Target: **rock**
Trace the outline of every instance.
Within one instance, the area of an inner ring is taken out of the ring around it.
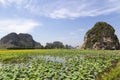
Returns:
[[[41,44],[33,40],[32,36],[29,34],[25,34],[21,33],[19,34],[13,33],[11,33],[7,35],[0,40],[0,48],[5,49],[15,49],[15,48],[17,49],[22,48],[20,49],[29,48],[41,48]]]
[[[120,49],[120,44],[118,39],[116,35],[115,36],[115,31],[113,27],[109,24],[105,22],[97,22],[92,29],[89,30],[86,34],[84,38],[84,44],[82,46],[83,49],[91,49],[102,50],[100,49],[107,50],[116,50]]]

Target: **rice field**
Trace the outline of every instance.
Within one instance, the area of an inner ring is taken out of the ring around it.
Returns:
[[[117,80],[120,76],[120,55],[120,51],[110,50],[112,51],[106,50],[102,50],[98,51],[92,50],[86,50],[66,49],[50,49],[46,50],[42,49],[44,50],[0,50],[0,80]]]

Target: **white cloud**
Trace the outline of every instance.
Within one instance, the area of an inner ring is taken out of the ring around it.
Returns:
[[[94,0],[90,0],[92,1],[86,0],[76,0],[72,1],[64,0],[58,0],[60,1],[56,1],[42,5],[41,6],[37,5],[32,6],[32,5],[27,8],[31,11],[31,12],[36,14],[39,15],[45,16],[50,18],[59,19],[67,19],[65,18],[72,19],[82,17],[90,16],[94,17],[92,16],[107,15],[112,13],[116,13],[120,12],[120,0],[100,0],[102,1]]]
[[[12,32],[21,33],[26,33],[32,31],[35,27],[39,26],[43,25],[42,24],[35,21],[31,19],[2,19],[4,20],[0,20],[0,32],[1,30],[0,34],[2,32],[7,32],[8,33]]]
[[[4,5],[15,3],[13,4],[24,4],[22,3],[26,1],[22,0],[0,0],[0,3]]]
[[[31,3],[32,0],[0,0],[0,4],[4,6],[4,7],[8,7],[8,8],[12,6],[14,6],[14,8],[21,9],[22,8],[23,9],[24,8]]]
[[[0,4],[1,3],[4,5],[9,6],[7,5],[11,6],[14,5],[18,8],[27,9],[27,11],[28,11],[34,15],[44,16],[47,17],[55,19],[73,19],[81,17],[92,16],[92,17],[95,16],[106,15],[114,13],[120,13],[120,0],[98,0],[100,1],[96,0],[52,0],[48,2],[47,1],[37,0],[0,0]]]
[[[5,4],[6,4],[6,1],[4,0],[0,0],[0,3]]]

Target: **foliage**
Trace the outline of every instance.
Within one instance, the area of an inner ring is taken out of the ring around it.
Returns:
[[[102,77],[102,80],[119,80],[120,78],[120,63],[119,61],[117,65],[116,63],[116,67],[115,65],[111,70],[112,71],[106,72],[98,77],[98,78],[96,79],[101,80]],[[116,61],[116,60],[115,59],[115,61]],[[114,62],[114,64],[115,64],[115,63]],[[100,77],[101,77],[101,78],[100,79]]]
[[[118,39],[116,35],[115,36],[115,31],[113,27],[109,24],[105,22],[97,22],[92,29],[91,29],[87,32],[85,36],[85,40],[84,44],[82,48],[87,49],[103,49],[107,50],[116,49],[116,50],[120,49],[120,44]],[[100,43],[97,45],[95,44]]]
[[[1,50],[0,53],[0,60],[2,64],[2,65],[0,68],[0,80],[95,80],[99,74],[106,71],[108,68],[112,67],[113,64],[111,63],[112,61],[120,59],[120,56],[119,51],[99,51],[81,50],[61,50],[55,49],[51,50],[47,49],[49,50]],[[58,58],[58,57],[64,61],[60,62],[56,59]],[[54,60],[51,60],[52,59]]]
[[[45,49],[70,49],[71,47],[72,46],[66,45],[64,46],[62,42],[56,41],[52,43],[46,43]]]

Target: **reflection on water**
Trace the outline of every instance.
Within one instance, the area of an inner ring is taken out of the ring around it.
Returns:
[[[36,57],[33,56],[31,60],[30,58],[30,61],[37,60],[38,59],[47,61],[51,61],[56,62],[65,63],[66,59],[63,57],[56,57],[48,55],[44,56],[40,55],[42,56],[36,56],[38,57],[34,56]]]
[[[49,55],[48,56],[44,56],[44,59],[45,57],[46,61],[50,61],[49,60],[54,62],[58,62],[65,63],[65,58],[58,57],[54,57]]]
[[[43,60],[43,63],[45,60],[45,62],[49,61],[61,63],[63,64],[63,67],[66,67],[66,63],[67,61],[70,62],[73,60],[80,60],[78,59],[83,60],[84,58],[84,56],[74,57],[74,59],[73,59],[70,57],[63,57],[55,56],[57,57],[48,55],[42,56],[44,55],[41,55],[37,56],[31,56],[31,58],[29,58],[27,64],[26,62],[24,63],[25,62],[21,63],[11,63],[5,64],[0,62],[0,70],[4,65],[6,67],[11,65],[15,66],[13,67],[17,69],[18,68],[31,67],[33,66],[31,65],[35,64],[33,63],[38,64],[37,61],[41,60],[39,61]]]

